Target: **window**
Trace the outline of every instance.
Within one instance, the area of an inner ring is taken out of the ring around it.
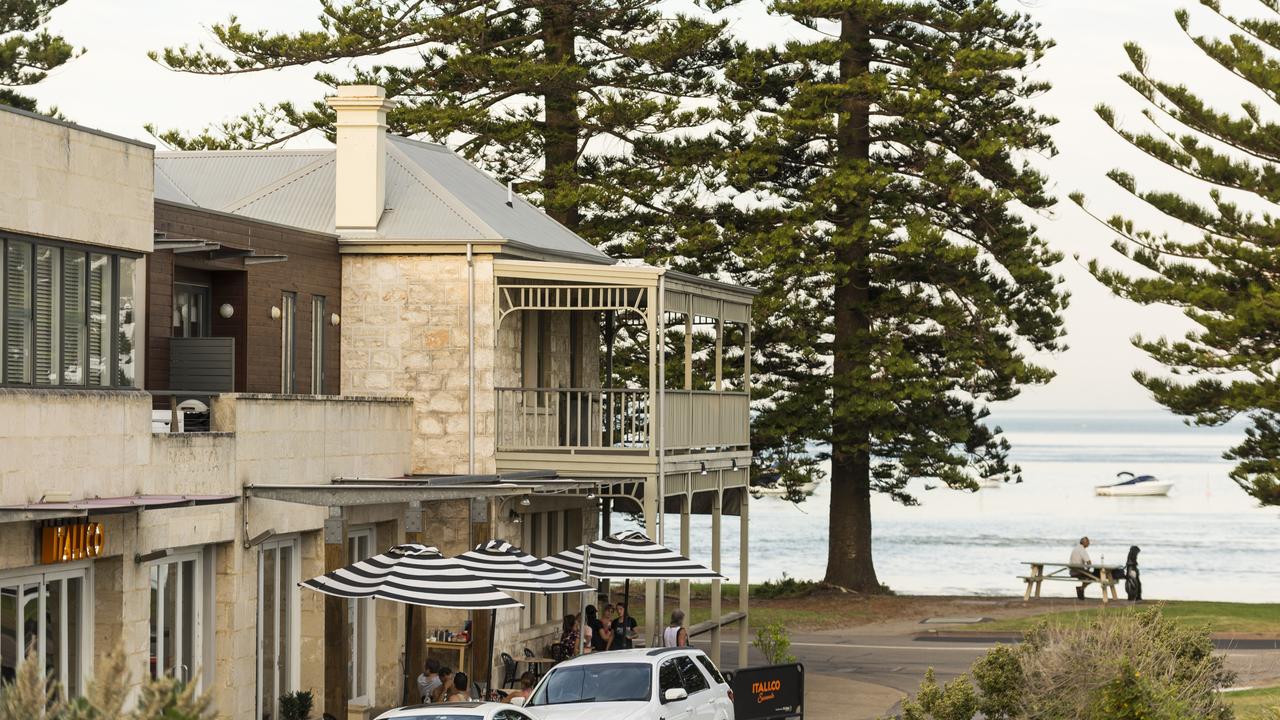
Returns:
[[[192,552],[172,556],[151,564],[148,570],[150,586],[150,649],[151,653],[150,672],[152,677],[169,676],[185,682],[196,679],[196,672],[204,657],[202,650],[203,604],[204,597],[202,564],[199,553]]]
[[[136,378],[136,340],[141,329],[135,282],[138,260],[128,256],[88,252],[85,248],[60,243],[0,237],[0,372],[0,384],[52,387],[62,386],[81,387],[134,386]]]
[[[211,292],[209,287],[201,285],[174,283],[172,336],[180,338],[209,337],[211,332]]]
[[[374,663],[373,657],[375,630],[373,623],[373,608],[371,599],[348,600],[348,634],[350,654],[347,672],[349,680],[349,697],[353,702],[357,701],[367,704],[373,683]],[[348,562],[355,562],[370,557],[374,534],[372,527],[349,531],[347,543]]]
[[[324,347],[325,309],[325,296],[313,296],[312,300],[311,355],[311,394],[324,394]]]
[[[684,687],[690,696],[702,691],[709,689],[709,684],[703,674],[694,664],[693,660],[687,656],[678,656],[675,660],[676,665],[683,679],[683,683]]]
[[[561,666],[552,670],[530,698],[526,706],[533,707],[590,701],[599,702],[644,702],[650,699],[652,666],[644,663],[594,663],[580,666]],[[677,673],[675,687],[680,687]]]
[[[299,581],[298,562],[299,553],[296,539],[273,539],[259,545],[258,580],[258,680],[257,717],[266,720],[275,720],[279,717],[278,704],[280,695],[292,691],[297,685],[298,605],[296,586]]]
[[[702,655],[698,655],[697,660],[703,667],[715,682],[719,684],[726,684],[725,679],[708,657]]]
[[[663,661],[659,668],[659,698],[660,702],[666,702],[666,691],[673,689],[684,689],[683,680],[674,659]]]
[[[282,313],[281,324],[282,328],[281,363],[281,392],[285,394],[292,394],[296,392],[296,344],[296,307],[297,295],[293,292],[284,292],[282,298]]]
[[[69,698],[83,693],[85,664],[90,655],[87,644],[92,637],[89,571],[86,567],[41,574],[0,577],[0,683],[12,681],[20,664],[25,660],[25,648],[34,646],[37,661],[44,668],[46,675],[61,686]]]
[[[549,334],[550,324],[540,311],[523,311],[521,327],[521,367],[522,385],[526,388],[534,388],[545,389],[551,387],[549,348]],[[533,397],[526,398],[526,407],[546,407],[548,392],[527,393]]]

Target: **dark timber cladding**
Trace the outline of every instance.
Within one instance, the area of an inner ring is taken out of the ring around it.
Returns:
[[[341,264],[336,237],[160,200],[155,204],[155,231],[169,241],[190,239],[223,244],[223,252],[193,251],[188,253],[158,248],[148,259],[148,311],[146,379],[147,389],[193,390],[172,384],[183,376],[170,378],[171,362],[181,362],[170,355],[175,323],[175,287],[209,288],[202,332],[212,337],[234,338],[234,390],[241,392],[280,393],[282,378],[283,319],[271,318],[271,307],[284,308],[283,293],[296,293],[296,319],[294,325],[294,361],[295,393],[312,393],[313,327],[322,329],[323,394],[339,394],[341,325],[333,326],[328,317],[341,314]],[[250,249],[255,256],[288,256],[286,261],[256,263],[243,257]],[[316,297],[323,297],[323,315],[316,324],[312,315]],[[222,318],[218,310],[224,303],[233,306],[232,318]]]

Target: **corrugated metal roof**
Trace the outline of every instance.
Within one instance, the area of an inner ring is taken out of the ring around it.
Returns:
[[[166,152],[156,154],[157,177],[162,174],[191,201],[201,207],[223,210],[230,204],[255,192],[304,167],[334,154],[334,150],[294,151],[265,151],[250,151]],[[177,201],[181,199],[165,197]]]
[[[388,136],[386,206],[377,231],[389,240],[456,241],[509,241],[528,248],[596,263],[610,263],[614,260],[519,197],[507,207],[506,188],[443,146]],[[156,154],[156,198],[326,233],[334,233],[335,153],[333,149],[292,151],[165,152]]]
[[[400,149],[424,171],[436,180],[458,201],[465,205],[503,238],[514,240],[529,247],[560,253],[568,253],[612,264],[611,258],[528,202],[517,196],[509,208],[506,203],[508,193],[505,187],[465,160],[443,146],[390,136],[391,143]]]

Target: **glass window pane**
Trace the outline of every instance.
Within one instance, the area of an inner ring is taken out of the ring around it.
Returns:
[[[291,394],[296,392],[295,378],[296,374],[296,357],[295,348],[296,334],[295,330],[296,314],[296,293],[287,292],[282,295],[282,315],[281,320],[282,332],[281,371],[282,375],[281,392],[285,394]]]
[[[274,718],[275,701],[278,695],[275,681],[277,666],[275,651],[276,643],[276,620],[278,612],[275,594],[276,582],[276,548],[265,548],[260,555],[260,574],[259,599],[261,618],[259,657],[261,677],[261,703],[264,718]]]
[[[39,627],[39,607],[41,586],[37,584],[25,584],[22,588],[20,618],[23,627],[20,651],[24,657],[32,649],[39,653],[38,639]]]
[[[0,586],[0,683],[9,683],[15,678],[18,664],[22,656],[19,616],[20,605],[19,601],[20,585]]]
[[[324,339],[326,310],[325,309],[325,298],[321,296],[313,296],[312,311],[312,326],[311,330],[312,338],[311,387],[312,394],[324,394]]]
[[[65,636],[67,641],[66,651],[67,661],[67,675],[64,681],[68,696],[79,696],[84,692],[80,671],[81,657],[82,625],[81,621],[84,610],[83,599],[84,583],[81,577],[73,577],[66,580],[66,599],[67,603]]]
[[[34,382],[38,385],[58,385],[59,356],[60,274],[60,254],[58,248],[38,245],[35,251],[34,336]]]
[[[158,677],[158,665],[160,661],[158,653],[160,648],[159,640],[161,632],[160,578],[162,565],[154,565],[149,568],[150,608],[149,647],[149,672],[152,678]]]
[[[136,307],[134,272],[137,261],[131,258],[119,258],[119,290],[117,298],[117,310],[118,318],[116,327],[117,369],[116,386],[133,386],[135,377],[135,344],[137,336],[137,321],[140,315]]]
[[[292,690],[291,678],[292,638],[292,625],[291,610],[294,599],[294,584],[292,580],[292,572],[293,555],[291,546],[284,546],[280,548],[279,569],[279,612],[278,631],[280,635],[279,648],[279,689],[281,693]]]
[[[180,677],[181,671],[177,640],[178,636],[177,617],[178,593],[180,589],[178,574],[178,567],[176,563],[166,563],[160,566],[161,587],[160,613],[162,620],[163,633],[160,639],[164,673],[171,676]]]
[[[111,339],[110,318],[113,295],[113,287],[110,256],[93,254],[90,257],[88,283],[89,307],[88,330],[88,384],[94,386],[110,386]]]
[[[196,597],[195,584],[197,574],[196,563],[193,559],[182,562],[181,597],[181,613],[179,619],[179,626],[181,646],[181,680],[188,681],[193,677],[196,669],[195,650],[196,608],[199,601]]]
[[[86,263],[86,253],[64,248],[62,271],[62,374],[61,383],[65,385],[83,385],[85,381],[86,324],[85,319],[86,285],[85,281]]]
[[[6,247],[5,278],[4,352],[5,356],[4,371],[4,381],[10,383],[31,383],[31,319],[32,307],[31,288],[32,266],[32,248],[31,244],[9,240]]]
[[[45,654],[44,665],[46,676],[61,684],[62,675],[62,666],[64,641],[63,634],[65,627],[61,620],[64,583],[60,580],[52,580],[45,584],[45,623],[44,634]]]

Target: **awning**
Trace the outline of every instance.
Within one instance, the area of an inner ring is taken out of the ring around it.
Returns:
[[[236,495],[134,495],[121,497],[91,498],[61,502],[41,502],[22,505],[0,506],[0,522],[19,522],[123,513],[137,511],[229,503],[237,499]]]
[[[499,475],[462,475],[436,476],[414,475],[391,478],[337,478],[326,484],[253,484],[245,486],[244,493],[249,497],[316,506],[333,507],[439,501],[532,494],[554,494],[594,489],[599,483],[559,478],[553,471],[531,471]]]

